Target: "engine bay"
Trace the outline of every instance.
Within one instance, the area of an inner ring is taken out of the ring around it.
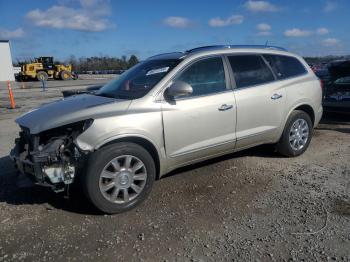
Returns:
[[[16,146],[11,152],[11,156],[14,160],[17,168],[21,173],[29,174],[35,183],[51,187],[56,192],[60,192],[65,190],[66,186],[72,184],[79,168],[81,168],[83,160],[87,153],[79,149],[74,142],[76,138],[92,124],[92,120],[86,120],[45,131],[35,135],[30,134],[30,130],[23,126],[18,138],[15,140]]]

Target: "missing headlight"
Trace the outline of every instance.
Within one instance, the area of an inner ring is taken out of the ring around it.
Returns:
[[[17,159],[33,166],[33,174],[39,184],[46,184],[52,186],[55,191],[63,191],[66,185],[73,183],[76,174],[84,159],[84,155],[75,144],[74,142],[77,137],[78,136],[92,125],[93,121],[92,118],[67,125],[44,131],[37,135],[20,136],[21,137],[15,141],[20,147],[18,148],[27,148],[25,156]],[[23,150],[19,150],[20,154]]]

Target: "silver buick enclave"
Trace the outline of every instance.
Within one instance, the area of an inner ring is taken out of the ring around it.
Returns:
[[[71,183],[79,181],[87,197],[96,208],[107,213],[123,212],[136,206],[149,194],[154,181],[170,171],[185,165],[262,144],[275,144],[277,151],[288,157],[301,155],[310,143],[313,129],[318,123],[322,114],[320,82],[302,58],[277,47],[265,46],[210,46],[197,48],[183,52],[163,54],[151,57],[128,70],[118,78],[92,93],[77,95],[45,105],[20,117],[16,121],[22,129],[11,154],[19,171],[32,177],[36,183],[52,187],[56,191],[64,191]]]

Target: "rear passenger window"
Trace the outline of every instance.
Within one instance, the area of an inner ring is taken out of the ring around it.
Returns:
[[[274,77],[271,71],[261,57],[257,55],[237,55],[228,57],[230,63],[232,68],[237,88],[241,88],[251,86],[258,85],[274,81]]]
[[[286,79],[286,78],[298,76],[306,73],[307,72],[305,68],[300,62],[299,60],[293,57],[278,55],[263,55],[264,57],[268,62],[276,75],[278,79]]]

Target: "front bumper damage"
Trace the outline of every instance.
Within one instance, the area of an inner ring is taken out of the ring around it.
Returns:
[[[29,129],[22,127],[19,136],[15,141],[15,147],[11,150],[10,155],[14,162],[16,167],[19,172],[26,175],[35,183],[39,185],[51,187],[56,192],[64,191],[67,186],[73,183],[78,171],[82,166],[87,153],[79,149],[75,144],[75,138],[87,128],[87,121],[83,121],[78,123],[46,131],[36,135],[31,135]]]

